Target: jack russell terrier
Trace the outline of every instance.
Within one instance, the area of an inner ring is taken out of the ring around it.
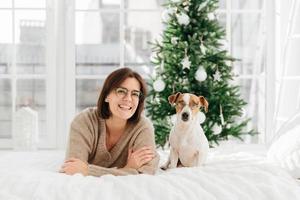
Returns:
[[[208,103],[206,99],[202,96],[197,96],[193,94],[185,93],[177,93],[168,97],[168,100],[171,105],[175,104],[176,112],[176,121],[174,125],[171,130],[169,138],[170,148],[170,153],[167,163],[160,168],[163,169],[174,168],[181,165],[184,167],[194,167],[199,166],[205,162],[209,148],[208,140],[207,139],[202,128],[198,119],[199,110],[202,105],[207,113],[208,107]]]

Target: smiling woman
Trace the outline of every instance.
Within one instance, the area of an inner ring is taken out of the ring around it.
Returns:
[[[68,148],[65,162],[62,166],[60,171],[67,174],[72,175],[78,173],[85,175],[101,176],[105,174],[122,175],[137,174],[141,173],[154,174],[159,162],[159,157],[155,150],[154,131],[152,124],[148,119],[141,115],[144,108],[144,103],[146,92],[146,84],[140,75],[128,68],[121,68],[111,73],[105,81],[97,103],[97,108],[87,108],[76,116],[71,125]]]

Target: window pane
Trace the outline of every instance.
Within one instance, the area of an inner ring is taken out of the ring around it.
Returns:
[[[162,32],[163,26],[161,22],[161,12],[130,12],[125,15],[126,16],[125,33],[125,66],[130,66],[136,63],[149,65],[150,61],[151,49],[148,42],[153,41],[158,38],[160,33]],[[147,23],[144,22],[147,21]]]
[[[0,9],[0,22],[1,26],[0,39],[0,43],[2,43],[6,44],[8,43],[12,43],[12,13],[11,11],[3,10],[1,11]],[[2,45],[4,44],[0,44]]]
[[[231,2],[233,10],[234,9],[262,9],[263,1],[265,0],[231,0],[233,2]]]
[[[12,50],[12,25],[12,15],[11,11],[0,11],[0,23],[2,28],[0,32],[0,74],[4,74],[9,73],[9,67],[11,62]]]
[[[239,79],[237,83],[241,86],[240,87],[241,96],[247,103],[248,104],[244,107],[245,111],[242,117],[243,118],[251,118],[247,128],[250,129],[254,129],[261,133],[264,133],[265,123],[264,124],[265,118],[265,81],[264,77],[259,79]]]
[[[17,100],[16,104],[17,106],[16,110],[18,110],[21,106],[25,105],[29,105],[32,109],[38,112],[39,124],[38,123],[39,129],[39,134],[41,135],[45,135],[46,133],[46,93],[45,80],[25,79],[23,80],[17,80]]]
[[[18,8],[45,8],[45,6],[46,0],[14,0],[15,7]]]
[[[100,9],[107,8],[111,9],[115,8],[119,8],[121,0],[101,0],[103,1],[95,0],[76,0],[75,4],[76,8],[82,10],[82,9],[86,10],[91,9],[97,9],[102,8]]]
[[[166,0],[155,0],[149,1],[131,0],[124,0],[125,8],[130,9],[157,9],[162,8],[162,5],[168,1]]]
[[[235,71],[239,74],[259,74],[264,71],[263,65],[262,65],[264,57],[262,57],[263,53],[263,49],[262,45],[265,43],[262,40],[262,31],[259,26],[262,19],[259,14],[245,13],[247,14],[232,14],[232,27],[231,25],[232,33],[231,37],[232,43],[232,56],[238,59],[234,64]]]
[[[0,79],[0,138],[11,138],[12,118],[12,106],[11,87],[11,81],[8,79]]]
[[[282,83],[282,88],[281,92],[277,95],[279,98],[278,111],[278,115],[276,119],[278,124],[277,128],[279,128],[282,123],[287,120],[292,118],[297,111],[299,114],[300,106],[300,80],[284,80]]]
[[[103,80],[87,80],[77,79],[76,82],[76,112],[79,112],[84,109],[88,107],[94,107],[97,105],[97,101],[99,96],[101,87],[103,83]]]
[[[85,12],[77,12],[76,17],[76,74],[83,74],[89,75],[99,74],[104,75],[108,74],[119,66],[120,55],[119,26],[119,13],[109,13],[91,12],[93,13]],[[93,27],[92,29],[89,27]]]
[[[12,0],[1,0],[0,3],[0,8],[11,8],[12,6]]]
[[[15,13],[15,25],[16,31],[15,33],[17,46],[16,47],[17,56],[16,54],[17,73],[41,74],[46,72],[45,67],[45,54],[46,32],[45,21],[46,17],[45,15],[45,11],[39,11],[33,10],[29,11],[27,10],[20,10],[22,11],[17,10]]]

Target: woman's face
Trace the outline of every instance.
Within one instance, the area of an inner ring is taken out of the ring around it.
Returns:
[[[105,100],[109,104],[109,108],[112,114],[112,117],[121,118],[119,119],[127,120],[132,117],[136,110],[138,106],[139,100],[139,98],[141,94],[140,88],[140,84],[137,79],[133,78],[126,78],[121,84],[121,85],[110,92]]]

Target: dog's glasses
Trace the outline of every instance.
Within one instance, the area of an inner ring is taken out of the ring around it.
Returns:
[[[115,91],[116,95],[120,98],[123,98],[127,96],[129,92],[131,92],[130,95],[131,93],[131,98],[135,100],[139,100],[142,96],[142,92],[137,90],[135,90],[129,91],[127,88],[119,87],[115,89]]]

